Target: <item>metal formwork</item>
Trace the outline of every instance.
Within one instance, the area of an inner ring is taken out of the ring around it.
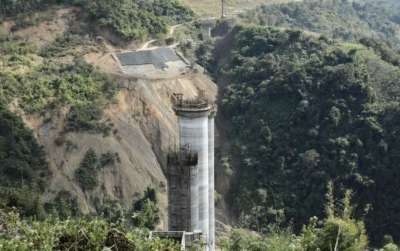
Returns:
[[[190,231],[198,225],[198,207],[196,204],[198,200],[198,186],[197,169],[198,157],[196,152],[190,152],[185,149],[181,149],[180,151],[168,154],[167,161],[168,194],[168,227],[169,231]]]

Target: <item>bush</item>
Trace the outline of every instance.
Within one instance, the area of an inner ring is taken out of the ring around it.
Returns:
[[[393,243],[388,243],[390,244],[386,244],[382,249],[379,250],[382,251],[398,251],[399,249],[397,245]]]
[[[78,104],[72,107],[71,108],[66,117],[66,122],[67,122],[65,127],[66,131],[92,130],[96,128],[97,122],[101,118],[103,113],[102,108],[99,104],[95,103],[84,103],[82,104]]]
[[[18,250],[41,250],[45,251],[58,250],[159,250],[179,250],[179,245],[175,241],[168,239],[161,239],[156,237],[148,238],[148,230],[138,228],[134,229],[121,225],[112,224],[100,219],[95,219],[91,221],[84,219],[68,219],[64,221],[55,221],[53,222],[49,219],[42,221],[21,219],[19,214],[13,211],[6,213],[0,210],[0,237],[0,249],[5,251]]]
[[[98,183],[96,165],[97,167],[97,156],[93,149],[91,147],[85,154],[78,168],[75,173],[75,176],[77,180],[80,184],[83,189],[86,190],[91,190],[97,187]]]
[[[101,154],[99,166],[100,168],[104,167],[108,165],[111,165],[115,163],[115,154],[114,154],[109,151],[107,153],[103,154]]]
[[[133,203],[133,221],[134,225],[141,227],[145,227],[150,229],[154,229],[161,219],[161,213],[158,207],[158,200],[157,191],[151,187],[147,187],[142,198]]]
[[[43,191],[47,185],[51,176],[51,172],[45,157],[45,153],[42,146],[39,145],[31,130],[28,129],[21,118],[10,111],[4,101],[0,99],[0,187],[19,187],[23,184],[27,184],[30,186],[34,184],[39,191]]]

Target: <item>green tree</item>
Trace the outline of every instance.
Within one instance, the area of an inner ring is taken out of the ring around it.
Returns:
[[[97,174],[97,155],[93,149],[89,147],[89,149],[85,154],[78,168],[76,169],[75,176],[78,182],[79,182],[83,189],[87,190],[91,190],[97,187],[98,183]]]

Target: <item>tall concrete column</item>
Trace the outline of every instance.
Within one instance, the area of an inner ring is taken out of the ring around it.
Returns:
[[[198,101],[198,103],[179,104],[181,106],[174,106],[174,110],[178,116],[180,139],[180,146],[187,146],[198,153],[198,162],[197,166],[198,172],[198,198],[199,208],[198,206],[199,214],[199,228],[202,232],[204,240],[209,244],[209,181],[208,154],[209,156],[208,147],[208,118],[212,106],[206,103]],[[205,250],[209,250],[208,245]]]
[[[208,144],[208,116],[200,117],[183,117],[183,115],[190,116],[199,114],[185,113],[180,113],[179,118],[180,140],[180,145],[189,145],[190,148],[198,152],[198,180],[199,218],[199,227],[203,233],[203,237],[208,241],[209,208],[208,201],[209,203],[208,192]]]
[[[209,235],[210,251],[214,251],[215,245],[215,216],[214,203],[215,205],[214,198],[214,118],[217,110],[213,110],[210,115],[208,119],[208,157],[209,179],[208,191],[209,197]]]
[[[183,99],[181,94],[175,94],[178,101],[173,108],[178,117],[180,141],[181,146],[190,148],[198,154],[197,174],[198,180],[198,226],[202,233],[206,246],[205,250],[209,251],[214,251],[215,243],[215,223],[214,200],[214,119],[216,112],[216,108],[207,101],[204,97],[204,91],[199,91],[199,95],[194,99]],[[196,201],[192,201],[191,206],[195,207]]]
[[[194,232],[194,231],[199,229],[199,203],[198,190],[199,192],[198,183],[198,170],[197,166],[191,166],[190,169],[190,208],[191,212],[190,214],[191,218],[190,223],[190,232]]]

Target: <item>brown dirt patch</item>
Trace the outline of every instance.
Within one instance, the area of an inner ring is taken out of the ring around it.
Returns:
[[[36,25],[30,26],[26,28],[21,28],[14,32],[11,32],[11,28],[17,25],[17,21],[13,20],[4,21],[0,26],[0,32],[7,34],[17,35],[21,37],[26,38],[31,42],[39,47],[41,47],[45,44],[53,41],[56,37],[64,32],[71,27],[72,24],[80,18],[78,18],[82,13],[82,9],[75,7],[66,7],[64,8],[52,9],[45,12],[36,14],[34,18],[38,22]]]

